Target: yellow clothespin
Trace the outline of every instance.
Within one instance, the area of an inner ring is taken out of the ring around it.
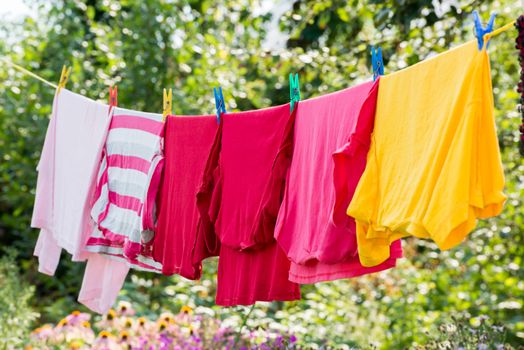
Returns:
[[[63,66],[59,83],[57,89],[57,94],[60,92],[61,88],[65,88],[65,86],[68,80],[69,75],[71,71],[71,67],[67,68],[64,64]]]
[[[168,93],[165,88],[163,91],[163,110],[162,121],[164,122],[167,116],[168,115],[172,114],[172,89],[168,89]]]

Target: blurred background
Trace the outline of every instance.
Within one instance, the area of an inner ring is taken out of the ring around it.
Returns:
[[[212,86],[222,85],[228,110],[256,109],[289,102],[288,75],[292,72],[299,72],[303,100],[340,89],[371,78],[370,45],[378,45],[383,49],[386,75],[474,38],[472,11],[477,9],[487,22],[490,11],[498,12],[495,28],[516,19],[523,11],[519,1],[423,0],[324,0],[269,1],[265,0],[121,0],[29,0],[23,1],[1,0],[0,5],[0,55],[56,83],[63,64],[73,66],[67,89],[106,102],[110,85],[118,85],[120,107],[162,113],[162,88],[173,88],[173,105],[175,114],[214,113]],[[441,252],[432,242],[413,239],[404,239],[405,257],[396,269],[361,278],[303,286],[301,302],[257,304],[253,310],[243,307],[225,309],[214,306],[216,261],[208,260],[204,267],[204,278],[200,281],[132,272],[118,300],[128,302],[138,316],[154,319],[164,312],[206,314],[238,331],[244,321],[243,332],[272,331],[288,334],[287,347],[358,349],[456,349],[459,343],[466,349],[500,349],[521,348],[524,343],[524,241],[524,166],[517,150],[519,117],[516,87],[519,77],[518,51],[514,48],[517,31],[513,29],[494,38],[489,48],[499,137],[506,174],[507,201],[504,212],[496,218],[481,221],[466,242],[449,251]],[[47,323],[55,324],[75,310],[86,311],[76,302],[84,267],[64,256],[54,278],[39,274],[32,254],[38,232],[30,227],[37,168],[55,90],[1,63],[0,76],[0,342],[1,348],[22,348],[35,336],[29,333]],[[70,343],[57,348],[75,348]]]

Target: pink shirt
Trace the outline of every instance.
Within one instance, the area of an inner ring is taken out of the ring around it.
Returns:
[[[373,126],[378,86],[378,82],[369,82],[347,89],[316,98],[300,102],[296,117],[292,160],[287,179],[284,197],[278,216],[275,232],[275,237],[292,263],[290,275],[291,280],[302,283],[307,283],[345,277],[351,277],[377,271],[363,268],[358,261],[355,225],[355,221],[345,213],[365,166]],[[401,256],[400,241],[393,244],[392,260]],[[381,270],[394,266],[394,261],[388,261],[377,270]]]
[[[153,258],[162,264],[162,273],[167,275],[178,274],[189,279],[199,279],[201,274],[201,261],[192,262],[192,253],[197,237],[197,228],[199,215],[197,207],[197,193],[200,187],[204,173],[204,169],[214,141],[218,128],[216,116],[168,116],[166,120],[164,152],[164,172],[158,199],[158,221],[153,244]]]
[[[164,125],[161,114],[141,112],[115,107],[105,145],[104,152],[98,175],[96,198],[90,214],[97,225],[87,243],[86,250],[95,253],[107,254],[128,261],[132,267],[145,270],[160,271],[162,267],[151,259],[151,247],[155,226],[155,200],[161,177],[163,166],[163,147]]]
[[[48,128],[44,145],[38,167],[38,176],[34,208],[31,226],[41,229],[34,254],[39,257],[39,271],[53,276],[57,266],[62,248],[73,255],[73,260],[85,260],[88,254],[84,250],[85,244],[94,225],[90,218],[90,205],[93,199],[96,185],[96,174],[111,119],[108,106],[74,93],[64,88],[54,99],[53,112]]]
[[[288,281],[289,262],[268,231],[272,232],[274,226],[265,218],[276,217],[284,185],[285,163],[279,160],[291,144],[294,115],[290,115],[289,104],[260,110],[222,115],[222,124],[212,149],[204,175],[204,182],[198,196],[200,214],[201,239],[197,240],[195,253],[201,258],[211,255],[218,250],[219,245],[207,231],[202,234],[202,230],[215,230],[220,244],[217,291],[216,304],[227,306],[242,304],[251,304],[257,301],[286,300],[294,300],[300,298],[299,286]],[[204,254],[199,247],[204,247]]]

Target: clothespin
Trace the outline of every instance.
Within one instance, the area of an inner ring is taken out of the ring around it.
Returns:
[[[216,88],[214,87],[213,89],[216,109],[217,123],[220,124],[220,116],[222,113],[226,113],[225,103],[223,94],[222,89],[221,87]]]
[[[485,28],[481,22],[481,20],[478,11],[474,10],[476,11],[473,11],[474,23],[475,34],[477,38],[478,46],[478,50],[482,50],[484,46],[484,35],[493,31],[494,21],[496,16],[495,12],[491,13],[491,15],[487,25]],[[486,46],[486,49],[489,45],[489,41]]]
[[[295,104],[299,102],[301,98],[298,73],[297,72],[294,76],[291,72],[289,76],[290,86],[290,111],[292,112],[294,108]]]
[[[110,85],[109,90],[109,106],[112,107],[116,107],[118,102],[118,90],[117,86],[111,87]]]
[[[57,89],[57,95],[63,87],[64,89],[65,87],[65,86],[68,80],[69,75],[71,71],[71,67],[69,67],[67,68],[64,64],[63,66],[61,74],[61,75]]]
[[[384,75],[384,65],[383,60],[382,51],[380,47],[376,48],[372,45],[371,50],[372,63],[373,75],[373,81],[375,81],[380,75]]]
[[[172,114],[172,90],[171,88],[167,91],[164,87],[163,92],[163,108],[162,121],[164,122],[167,116],[168,115]]]

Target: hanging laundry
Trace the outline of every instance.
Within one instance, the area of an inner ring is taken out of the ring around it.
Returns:
[[[395,242],[392,246],[391,258],[377,268],[366,268],[361,265],[357,253],[356,229],[354,220],[346,215],[346,210],[365,166],[367,152],[371,141],[379,80],[377,80],[323,96],[299,102],[295,121],[293,154],[286,183],[284,198],[279,212],[275,230],[275,237],[291,262],[289,280],[299,283],[312,283],[356,276],[379,271],[395,266],[396,259],[402,256],[400,241]]]
[[[211,152],[204,176],[204,181],[198,196],[198,204],[201,216],[199,233],[208,239],[201,246],[208,249],[195,249],[196,260],[210,255],[220,246],[216,303],[220,305],[229,306],[241,304],[252,304],[258,301],[287,300],[295,300],[300,298],[299,286],[288,281],[289,262],[272,237],[267,241],[260,220],[264,211],[266,216],[276,216],[275,201],[279,202],[283,191],[285,170],[281,169],[285,164],[279,160],[279,155],[287,152],[292,139],[294,113],[290,115],[289,104],[260,110],[221,115],[221,125]],[[213,224],[218,240],[209,241],[210,234],[202,231],[210,228],[207,223]],[[275,213],[269,213],[273,209]]]
[[[129,270],[129,264],[122,259],[118,260],[110,256],[101,254],[91,254],[88,259],[85,270],[81,288],[78,298],[78,302],[86,306],[91,310],[100,314],[106,314],[116,301],[118,295],[123,286]]]
[[[116,107],[114,110],[97,179],[96,200],[92,208],[91,215],[97,225],[87,243],[86,250],[95,253],[102,253],[127,262],[131,267],[141,270],[161,271],[161,265],[152,259],[151,251],[155,225],[155,200],[160,183],[163,166],[163,141],[164,125],[161,114],[157,114],[133,111]]]
[[[397,239],[408,236],[433,239],[441,249],[449,249],[460,243],[475,226],[477,218],[486,218],[499,214],[506,198],[503,193],[504,178],[494,121],[489,59],[485,49],[479,50],[476,41],[472,41],[401,71],[381,77],[377,106],[375,126],[366,167],[347,212],[357,220],[357,235],[360,260],[364,266],[376,266],[390,257],[390,244]]]
[[[90,205],[95,189],[96,175],[110,121],[109,107],[62,88],[54,98],[52,115],[47,131],[45,141],[38,167],[38,176],[34,209],[31,227],[41,228],[34,254],[39,258],[39,271],[53,276],[57,266],[62,248],[72,255],[75,261],[85,260],[88,255],[82,250],[94,226],[90,217]]]
[[[164,173],[158,197],[158,222],[153,245],[153,254],[154,260],[162,264],[162,273],[167,275],[178,274],[189,279],[199,279],[201,274],[201,261],[194,262],[192,257],[197,237],[197,229],[199,214],[197,206],[197,193],[201,185],[207,160],[217,133],[218,127],[215,115],[212,116],[167,116],[165,134],[165,158]]]

